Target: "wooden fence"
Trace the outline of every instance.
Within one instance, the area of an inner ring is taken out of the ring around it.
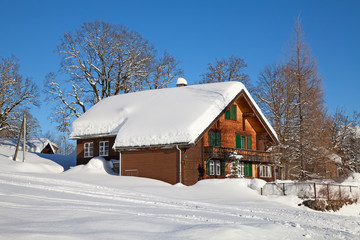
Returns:
[[[360,195],[360,190],[359,186],[349,185],[343,185],[331,183],[304,182],[293,182],[291,183],[267,183],[261,190],[261,195],[295,195],[303,199],[324,199],[329,200],[352,199],[359,199]]]

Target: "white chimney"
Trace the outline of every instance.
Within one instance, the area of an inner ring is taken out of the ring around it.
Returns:
[[[177,80],[176,86],[179,87],[187,86],[188,85],[186,79],[179,77]]]

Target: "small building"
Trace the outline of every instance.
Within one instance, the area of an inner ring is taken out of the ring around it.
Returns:
[[[242,176],[252,178],[257,177],[272,181],[274,177],[274,168],[273,153],[268,151],[271,146],[278,143],[277,135],[243,84],[239,82],[227,82],[186,86],[182,81],[179,87],[144,91],[113,96],[104,99],[96,104],[80,117],[73,122],[72,127],[71,139],[77,140],[77,164],[86,164],[92,157],[101,156],[109,160],[114,159],[119,160],[119,175],[147,177],[160,180],[173,184],[180,182],[187,185],[195,184],[198,180],[208,178],[224,178],[230,175],[234,159],[239,158]]]
[[[28,152],[44,153],[49,154],[56,154],[58,147],[57,145],[46,138],[28,138],[30,139],[26,139],[26,145],[25,147]],[[16,148],[18,139],[16,138],[0,138],[0,146],[6,148],[14,149]],[[21,142],[19,146],[19,150],[23,150],[23,143]]]

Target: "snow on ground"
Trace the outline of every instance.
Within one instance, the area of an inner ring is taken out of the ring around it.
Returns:
[[[18,161],[18,165],[24,165],[21,172],[13,167],[12,160],[8,159],[7,153],[0,149],[0,239],[199,239],[360,239],[360,215],[349,216],[339,213],[329,213],[317,212],[302,206],[296,206],[301,201],[294,197],[282,197],[278,196],[268,197],[259,195],[256,189],[262,186],[263,181],[240,179],[208,180],[199,181],[196,185],[188,187],[180,184],[172,185],[157,180],[133,177],[121,177],[108,174],[107,162],[100,158],[95,158],[85,166],[78,166],[62,173],[54,171],[57,167],[54,163],[49,163],[51,171],[46,172],[43,168],[26,172],[28,166]],[[28,164],[46,164],[47,159],[41,159],[34,155],[34,159],[29,159]],[[349,208],[356,209],[358,205]]]

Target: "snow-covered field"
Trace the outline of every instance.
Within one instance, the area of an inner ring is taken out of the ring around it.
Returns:
[[[36,154],[27,154],[27,162],[13,162],[11,158],[12,152],[0,148],[0,239],[307,239],[360,239],[360,205],[346,206],[340,212],[334,213],[317,212],[297,204],[302,201],[295,197],[284,196],[260,196],[256,190],[262,183],[257,180],[228,179],[222,180],[204,180],[193,186],[173,185],[150,179],[131,177],[121,177],[109,174],[109,170],[101,159],[95,159],[85,166],[79,166],[62,173],[62,167]]]

